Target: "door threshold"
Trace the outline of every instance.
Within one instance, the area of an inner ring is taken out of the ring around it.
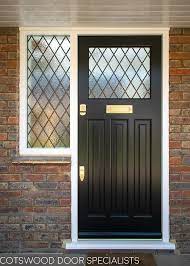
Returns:
[[[98,239],[100,240],[79,240],[75,242],[71,241],[71,242],[66,243],[66,249],[71,250],[101,250],[105,249],[105,250],[109,249],[132,250],[175,250],[175,244],[170,242],[165,242],[161,240],[102,240]]]

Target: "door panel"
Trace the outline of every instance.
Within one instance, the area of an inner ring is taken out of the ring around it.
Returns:
[[[89,214],[92,218],[92,215],[105,215],[105,198],[104,194],[105,190],[105,120],[88,120],[88,149],[89,147],[88,156],[88,176],[89,210]]]
[[[79,37],[79,140],[79,165],[84,166],[85,176],[82,182],[79,171],[78,199],[79,205],[78,218],[79,238],[161,238],[161,107],[161,36],[110,36],[106,37],[102,36],[85,37]],[[132,113],[106,113],[106,105],[132,105],[133,109]],[[86,115],[80,115],[80,104],[86,104]]]
[[[135,198],[134,200],[135,204],[135,208],[136,216],[140,215],[143,216],[150,215],[151,217],[151,182],[152,184],[151,175],[151,121],[149,120],[135,120],[135,156],[135,160],[134,164],[135,174],[134,180]]]
[[[128,159],[128,150],[127,146],[128,138],[128,129],[127,120],[111,120],[111,192],[110,196],[111,204],[111,208],[110,213],[111,217],[115,217],[126,216],[128,215],[128,175],[127,171],[128,165],[127,167],[128,162],[127,157]]]

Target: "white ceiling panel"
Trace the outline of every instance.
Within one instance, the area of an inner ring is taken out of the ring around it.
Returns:
[[[190,27],[190,0],[109,0],[0,0],[0,26],[60,26],[87,27],[91,26],[96,27],[146,27],[161,26]]]

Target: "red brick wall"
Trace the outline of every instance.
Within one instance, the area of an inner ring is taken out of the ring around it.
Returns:
[[[55,252],[62,251],[61,246],[62,240],[70,238],[70,165],[18,165],[12,164],[13,157],[18,154],[18,123],[19,65],[18,28],[0,28],[0,251],[34,251],[48,251]],[[177,248],[182,252],[190,253],[190,29],[172,29],[170,37],[170,204],[171,238],[177,240]]]
[[[178,249],[185,253],[190,253],[190,29],[181,29],[171,29],[170,34],[170,197],[171,229],[171,237],[176,240]]]

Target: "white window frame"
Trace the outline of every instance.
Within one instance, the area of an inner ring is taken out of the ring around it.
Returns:
[[[27,134],[28,136],[27,127],[27,36],[30,35],[70,35],[70,30],[66,29],[52,28],[53,29],[47,28],[29,28],[20,28],[20,83],[19,88],[20,86],[19,97],[20,108],[19,125],[19,155],[22,156],[71,156],[71,148],[72,144],[71,133],[70,134],[70,147],[68,148],[59,147],[51,148],[31,148],[27,147]],[[70,133],[73,125],[71,124],[72,118],[72,112],[70,112]],[[70,76],[70,88],[72,85],[72,81]],[[72,99],[72,94],[70,90],[70,99]],[[72,104],[70,100],[70,109],[72,108]],[[71,72],[71,76],[73,76],[72,74]],[[72,73],[72,68],[71,71]]]
[[[26,69],[25,65],[26,61],[26,52],[22,47],[26,47],[25,38],[27,34],[48,34],[57,35],[61,34],[70,35],[71,50],[70,103],[70,147],[69,151],[62,149],[59,154],[68,153],[71,157],[71,242],[66,243],[66,248],[69,249],[171,249],[171,250],[175,249],[175,244],[170,242],[169,221],[169,28],[71,28],[67,29],[63,28],[51,28],[21,28],[20,43],[21,41],[21,75],[20,90],[21,88],[20,99],[20,114],[26,114],[25,105],[26,107],[26,88]],[[162,152],[161,165],[162,169],[161,184],[162,218],[162,239],[158,240],[148,240],[144,239],[138,240],[132,240],[126,239],[120,240],[112,239],[106,240],[98,239],[94,240],[86,239],[81,241],[78,237],[78,36],[84,36],[87,35],[109,35],[114,36],[121,35],[125,36],[142,35],[157,35],[162,36],[162,104],[161,108],[162,112],[161,116],[162,118],[162,133],[161,148]],[[26,121],[26,117],[20,117],[20,137],[23,138],[26,134],[26,129],[24,129],[22,123]],[[26,152],[26,144],[22,139],[20,142],[20,152]],[[45,154],[47,152],[43,149]]]

